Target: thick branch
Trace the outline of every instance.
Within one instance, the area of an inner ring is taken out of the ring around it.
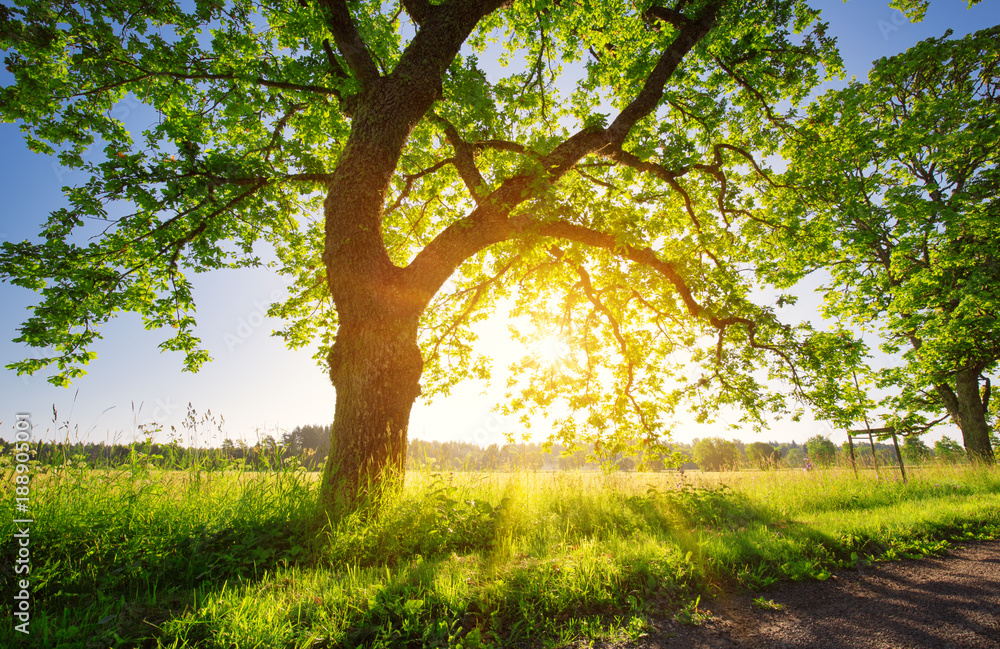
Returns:
[[[754,349],[767,350],[782,358],[792,373],[794,383],[798,384],[799,380],[794,364],[786,352],[778,348],[756,340],[758,324],[751,319],[733,315],[721,316],[710,311],[696,301],[689,286],[672,264],[657,257],[652,249],[621,245],[612,235],[571,223],[559,221],[540,223],[525,218],[521,226],[522,231],[559,238],[606,250],[620,257],[646,266],[655,270],[671,283],[680,295],[689,313],[692,317],[705,319],[722,334],[729,326],[740,325],[746,327],[749,345]]]
[[[524,217],[517,230],[525,233],[534,232],[540,235],[552,237],[583,244],[592,247],[604,249],[626,259],[652,268],[662,275],[673,285],[680,295],[690,315],[694,317],[701,317],[705,312],[704,308],[695,300],[688,285],[671,263],[658,258],[651,248],[637,248],[633,246],[621,246],[612,235],[579,225],[562,221],[546,222],[540,223]]]
[[[959,409],[959,403],[958,398],[951,386],[944,383],[938,383],[933,386],[955,424],[960,424]]]
[[[441,11],[433,10],[405,50],[391,73],[361,94],[351,127],[351,135],[342,152],[324,204],[326,217],[324,261],[326,265],[332,293],[340,308],[356,294],[360,268],[375,282],[396,271],[385,249],[381,231],[385,198],[406,141],[413,129],[441,96],[443,75],[472,31],[482,18],[512,0],[450,0]],[[434,293],[427,296],[414,293],[416,301],[426,303]],[[320,0],[329,4],[335,0]]]
[[[647,21],[652,22],[658,20],[669,23],[678,29],[682,29],[689,26],[693,21],[680,12],[666,7],[652,6],[644,13],[644,17]]]
[[[473,146],[461,138],[456,128],[444,118],[436,115],[430,115],[432,119],[441,125],[449,142],[452,146],[455,152],[454,162],[455,166],[474,200],[478,205],[482,199],[482,191],[487,188],[485,181],[475,164]]]
[[[636,98],[626,106],[607,129],[584,128],[553,149],[543,160],[543,164],[548,173],[549,183],[554,182],[586,155],[599,152],[609,147],[619,149],[635,124],[655,111],[662,97],[666,83],[688,53],[715,25],[718,11],[722,4],[722,0],[715,0],[706,7],[702,16],[697,20],[692,20],[676,37],[660,56],[654,69],[646,79]]]
[[[328,39],[323,39],[322,44],[323,48],[332,72],[336,77],[342,80],[346,80],[350,78],[347,72],[344,70],[336,56]]]
[[[442,75],[450,64],[470,33],[483,18],[501,7],[510,4],[512,0],[451,0],[445,4],[429,7],[417,33],[403,54],[391,75],[401,80],[418,80],[420,84],[430,82],[440,87]]]
[[[690,196],[677,181],[677,178],[686,174],[690,171],[690,167],[684,167],[678,170],[671,170],[661,165],[649,161],[645,161],[634,155],[619,148],[609,153],[608,157],[622,164],[652,175],[667,183],[674,191],[681,195],[685,204],[685,210],[696,229],[701,232],[701,223],[695,212],[693,202]]]
[[[380,76],[379,71],[367,47],[356,28],[353,22],[345,0],[318,0],[318,5],[326,23],[333,37],[337,48],[363,87],[370,87]]]
[[[349,80],[350,76],[341,65],[334,52],[328,39],[323,39],[322,45],[332,72],[335,77],[341,80]],[[342,110],[346,116],[353,117],[357,95],[346,95],[335,89],[334,94],[340,103]]]
[[[612,144],[619,146],[623,143],[628,133],[637,122],[655,110],[662,96],[665,85],[685,56],[715,25],[718,13],[723,4],[723,0],[713,0],[704,8],[701,16],[685,25],[668,48],[664,51],[639,94],[621,113],[608,129]]]
[[[296,91],[311,92],[327,95],[338,95],[337,90],[321,86],[283,82],[269,80],[259,76],[255,78],[241,78],[234,74],[220,74],[191,72],[187,73],[168,71],[154,71],[141,67],[133,61],[119,62],[124,63],[142,72],[140,76],[122,80],[73,95],[75,97],[82,97],[102,93],[108,90],[156,77],[166,77],[178,80],[203,81],[214,81],[218,80],[239,82],[259,85],[265,87]]]
[[[418,26],[423,25],[430,15],[433,9],[428,0],[402,0],[401,3],[407,13]]]

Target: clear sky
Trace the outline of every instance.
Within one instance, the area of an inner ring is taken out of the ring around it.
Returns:
[[[9,440],[15,412],[30,412],[39,436],[101,441],[131,441],[138,425],[154,421],[164,425],[163,440],[172,424],[180,433],[189,402],[199,415],[209,411],[225,420],[221,434],[211,427],[201,428],[199,442],[218,443],[223,436],[252,442],[267,434],[277,436],[299,424],[331,423],[334,411],[334,391],[325,372],[315,364],[309,351],[291,351],[269,333],[277,325],[263,316],[269,302],[284,289],[283,280],[267,268],[233,271],[218,271],[193,277],[199,324],[198,332],[214,359],[197,374],[181,372],[182,360],[178,354],[158,352],[159,335],[144,330],[138,316],[123,315],[106,326],[87,375],[66,389],[47,384],[44,374],[21,378],[7,369],[0,372],[0,436]],[[1000,5],[989,0],[970,10],[963,0],[933,0],[924,22],[910,25],[901,14],[888,8],[888,0],[824,0],[810,3],[823,9],[831,34],[838,39],[848,73],[864,80],[873,60],[901,52],[922,39],[941,35],[950,27],[957,36],[1000,23]],[[65,204],[60,187],[85,181],[83,173],[65,173],[56,160],[28,152],[16,124],[0,124],[0,240],[33,239],[49,212]],[[410,436],[424,439],[459,440],[485,444],[500,441],[499,431],[512,425],[490,411],[503,394],[504,381],[499,370],[492,390],[480,384],[461,385],[451,396],[429,404],[417,402],[411,419]],[[0,359],[4,364],[31,354],[30,350],[11,342],[35,297],[30,291],[0,283]],[[480,341],[502,368],[520,351],[512,346],[501,318],[486,323]],[[822,422],[778,423],[764,439],[801,442],[818,433],[831,435],[838,444],[843,436]],[[720,427],[692,427],[674,432],[678,442],[710,434],[737,435]],[[808,296],[798,304],[796,318],[807,319],[818,302]],[[0,85],[13,82],[10,74],[0,69]],[[535,428],[536,442],[543,430]]]

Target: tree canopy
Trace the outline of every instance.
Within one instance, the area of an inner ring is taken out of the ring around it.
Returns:
[[[494,0],[367,2],[283,0],[143,4],[125,1],[58,4],[27,0],[2,9],[0,33],[16,83],[0,90],[3,120],[21,123],[29,147],[91,174],[88,183],[66,189],[70,207],[53,212],[37,240],[4,244],[0,276],[42,296],[18,339],[48,353],[11,366],[25,373],[55,365],[54,382],[64,384],[81,373],[104,321],[129,310],[168,335],[161,347],[182,352],[191,371],[209,358],[196,337],[191,273],[260,263],[254,246],[269,243],[294,286],[290,299],[271,310],[288,321],[281,333],[292,347],[319,341],[317,358],[328,367],[338,396],[328,481],[348,493],[389,467],[401,468],[410,407],[415,397],[446,391],[458,380],[488,373],[487,361],[470,357],[471,326],[509,294],[535,324],[527,339],[558,335],[574,352],[559,363],[530,363],[518,368],[527,383],[511,397],[514,409],[550,408],[560,399],[572,414],[558,421],[556,437],[594,441],[657,437],[669,428],[669,412],[686,396],[707,416],[721,403],[737,403],[754,419],[785,405],[752,370],[770,363],[776,376],[788,376],[793,332],[776,321],[770,308],[750,302],[744,244],[754,229],[776,227],[758,208],[758,195],[772,181],[761,160],[776,152],[787,120],[781,106],[802,100],[825,75],[839,72],[839,58],[815,11],[800,1],[561,2]],[[113,109],[128,96],[155,110],[156,120],[139,134],[127,130]],[[83,154],[97,146],[104,159],[89,163]]]
[[[967,451],[987,461],[992,460],[986,417],[992,384],[1000,357],[1000,174],[998,170],[1000,28],[989,28],[957,40],[945,36],[926,40],[904,53],[875,62],[867,83],[853,82],[845,89],[825,94],[812,104],[783,151],[791,167],[784,180],[793,188],[778,199],[799,231],[787,239],[792,253],[772,268],[780,283],[820,267],[828,271],[832,280],[825,288],[825,315],[879,334],[884,352],[901,355],[901,365],[879,371],[879,386],[898,389],[883,403],[891,414],[888,422],[903,430],[924,430],[934,423],[926,415],[948,417],[962,429]],[[851,385],[850,373],[845,373],[843,384]]]

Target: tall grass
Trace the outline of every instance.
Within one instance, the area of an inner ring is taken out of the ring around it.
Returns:
[[[31,637],[16,636],[7,623],[0,627],[0,644],[46,647],[310,647],[557,646],[579,637],[633,636],[642,632],[651,614],[697,622],[697,598],[736,588],[758,589],[783,579],[827,578],[833,569],[864,561],[935,553],[957,539],[993,537],[1000,531],[1000,473],[982,469],[938,467],[914,471],[909,482],[837,471],[774,471],[721,474],[409,473],[404,490],[383,495],[377,505],[332,522],[316,514],[317,477],[291,465],[260,472],[198,465],[167,469],[153,467],[138,454],[128,466],[97,471],[70,460],[34,477],[31,575],[33,600]],[[13,498],[3,498],[2,541],[5,580],[11,575]],[[11,619],[10,598],[0,604],[6,621]]]

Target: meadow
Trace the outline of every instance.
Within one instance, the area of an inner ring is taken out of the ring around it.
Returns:
[[[2,462],[2,569],[5,581],[0,646],[42,647],[553,647],[600,638],[635,638],[645,633],[651,615],[700,624],[712,596],[738,590],[759,591],[780,580],[827,579],[833,570],[865,562],[939,553],[958,541],[1000,536],[1000,472],[963,466],[912,467],[906,484],[884,469],[881,476],[835,469],[702,473],[451,473],[409,472],[404,490],[385,493],[370,508],[332,522],[316,514],[317,476],[292,464],[261,471],[234,468],[158,467],[137,457],[118,469],[96,469],[72,458],[56,467],[35,467],[32,488],[30,636],[12,631],[13,558],[16,554],[12,464]]]

